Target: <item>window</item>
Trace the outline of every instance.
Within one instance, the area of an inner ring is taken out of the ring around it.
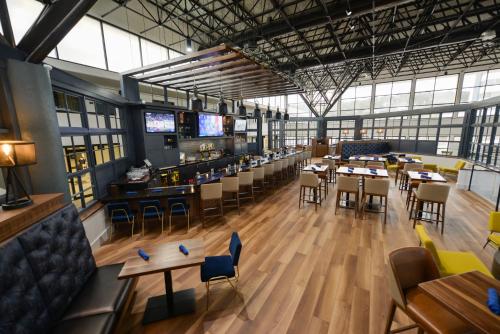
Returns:
[[[409,110],[409,102],[411,86],[411,80],[406,80],[404,81],[398,81],[386,83],[381,83],[376,85],[375,92],[375,98],[374,113],[380,113]]]
[[[106,127],[106,108],[103,103],[99,103],[93,100],[85,99],[85,105],[87,113],[88,121],[88,127],[96,129],[98,128],[105,129]]]
[[[74,205],[79,209],[87,207],[89,203],[95,200],[94,193],[94,187],[91,176],[90,172],[86,172],[81,174],[69,177],[68,182],[71,198]]]
[[[458,74],[454,75],[418,79],[416,81],[414,103],[414,109],[425,108],[442,105],[454,105],[458,80]]]
[[[142,61],[143,61],[142,65],[144,66],[163,61],[168,60],[168,49],[160,45],[141,38],[140,40],[141,46]]]
[[[57,48],[60,60],[61,59],[100,68],[106,69],[100,22],[89,17],[85,16],[73,27],[59,44]]]
[[[54,91],[54,97],[56,108],[58,123],[60,127],[82,127],[82,115],[79,98],[76,96],[68,94],[58,91]]]
[[[111,161],[108,139],[106,135],[95,135],[90,137],[91,139],[92,150],[95,163],[96,166]]]
[[[372,89],[372,85],[365,85],[361,86],[349,87],[341,97],[340,110],[342,116],[351,115],[364,115],[370,113],[370,109]]]
[[[474,72],[464,74],[463,86],[462,90],[461,103],[468,103],[476,101],[479,101],[500,95],[500,69],[486,71]]]
[[[120,29],[114,27],[107,24],[103,24],[103,30],[109,70],[118,72],[141,67],[141,54],[139,42],[139,38],[136,36]]]
[[[84,136],[64,136],[60,139],[62,140],[63,152],[65,158],[66,168],[67,173],[73,173],[88,169],[89,168],[89,164],[86,146]]]

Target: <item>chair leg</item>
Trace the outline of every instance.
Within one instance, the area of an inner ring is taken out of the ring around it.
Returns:
[[[240,215],[241,211],[240,210],[240,201],[239,190],[236,194],[236,198],[238,211],[238,215]],[[252,193],[253,191],[253,185],[252,187]]]
[[[206,284],[206,308],[208,311],[209,305],[209,281],[207,281]]]
[[[445,208],[446,204],[444,203],[443,202],[442,209],[442,215],[441,230],[441,234],[443,234],[444,230],[445,213]]]
[[[409,217],[410,221],[412,217],[412,213],[414,209],[415,201],[416,199],[414,195],[412,198],[412,200],[409,212]]]
[[[221,216],[224,216],[223,206],[223,202],[222,199],[223,198],[219,199],[220,203],[220,208]]]
[[[317,211],[317,203],[318,205],[317,200],[317,191],[316,187],[313,191],[314,196],[315,200],[315,211]],[[320,193],[321,195],[321,191],[320,189]]]
[[[172,220],[172,216],[170,213],[169,218],[169,234],[171,234]]]
[[[187,215],[188,213],[187,222],[187,229],[189,233],[190,225],[190,210],[188,210]]]
[[[202,225],[203,228],[204,226],[205,221],[204,206],[204,202],[202,199],[200,202],[200,213]]]
[[[144,218],[144,214],[143,212],[142,219],[142,234],[144,237],[144,228],[145,222]]]
[[[388,317],[387,316],[386,324],[384,332],[386,334],[388,334],[392,331],[390,331],[393,320],[395,313],[396,309],[396,305],[394,301],[392,300],[391,300],[389,308]]]
[[[336,215],[337,211],[338,206],[339,207],[341,192],[339,191],[337,191],[335,203],[334,215]]]
[[[387,220],[387,216],[388,202],[387,197],[383,197],[384,201],[384,225],[385,225]]]
[[[301,207],[302,195],[302,191],[303,187],[301,186],[300,185],[299,194],[299,210]]]
[[[422,201],[418,200],[417,199],[416,206],[414,214],[413,229],[415,229],[415,225],[416,227],[418,213],[420,209],[419,208],[421,204],[421,202]]]
[[[489,243],[489,238],[487,238],[486,242],[483,247],[483,250]],[[490,234],[491,236],[491,233]]]

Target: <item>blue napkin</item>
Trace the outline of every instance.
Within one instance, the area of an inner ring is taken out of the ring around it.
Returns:
[[[138,251],[138,255],[142,257],[144,260],[148,261],[150,257],[143,249],[139,249]]]
[[[432,179],[432,177],[425,175],[421,175],[421,178],[424,179]]]
[[[189,253],[188,249],[182,244],[180,246],[179,244],[179,249],[184,255],[188,255]]]
[[[376,157],[375,156],[374,161],[378,161],[379,159],[380,158]]]
[[[420,175],[428,175],[428,172],[419,172]]]
[[[163,192],[163,189],[151,189],[150,191],[154,193],[159,193]]]
[[[412,159],[407,159],[408,164],[409,163],[413,163],[415,161]]]
[[[377,172],[376,170],[370,170],[370,171],[371,174],[375,174],[376,176]]]
[[[488,292],[488,299],[487,303],[488,307],[494,314],[499,315],[500,315],[500,303],[498,294],[495,288],[489,288],[487,292]]]

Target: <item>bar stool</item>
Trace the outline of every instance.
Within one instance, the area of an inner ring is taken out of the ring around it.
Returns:
[[[328,172],[329,176],[328,181],[330,183],[335,183],[336,181],[336,167],[335,160],[327,159],[322,159],[322,164],[324,165],[328,165]]]
[[[164,229],[164,209],[162,208],[159,200],[140,200],[139,203],[140,210],[142,214],[142,233],[144,236],[144,229],[145,219],[157,218],[161,224],[161,228],[162,234]]]
[[[222,183],[211,183],[209,184],[202,184],[200,192],[200,212],[202,220],[202,226],[204,226],[206,216],[207,217],[212,217],[223,216],[222,188]],[[220,212],[214,215],[209,216],[205,215],[205,211],[213,211],[214,209]],[[215,206],[209,207],[206,206],[207,202],[216,202]]]
[[[410,218],[413,211],[413,229],[415,227],[417,220],[422,220],[420,216],[424,213],[423,206],[425,204],[431,204],[431,211],[429,212],[431,216],[429,221],[433,222],[433,210],[434,204],[437,204],[436,221],[437,227],[441,222],[441,235],[444,231],[445,211],[446,202],[451,188],[447,185],[428,183],[421,183],[418,188],[414,193],[410,213]],[[416,201],[416,207],[414,212],[415,203]]]
[[[132,228],[131,233],[131,237],[133,237],[134,231],[135,220],[135,216],[133,212],[130,207],[128,202],[116,202],[107,204],[107,209],[108,215],[111,221],[110,230],[110,238],[112,238],[115,228],[114,224],[122,222],[125,222],[131,225]]]
[[[271,187],[269,188],[273,189],[275,185],[274,170],[274,165],[271,163],[269,163],[264,165],[265,175],[265,179],[264,183],[266,187]]]
[[[264,192],[265,184],[265,168],[263,167],[255,167],[257,168],[253,168],[250,170],[254,173],[253,178],[253,185],[254,193],[260,193]]]
[[[410,182],[409,183],[407,195],[406,204],[406,208],[409,209],[410,204],[413,198],[413,190],[418,188],[418,187],[421,182],[422,181],[416,180],[414,180]],[[431,170],[423,168],[422,169],[418,169],[414,171],[416,172],[432,172],[432,170]]]
[[[384,226],[386,223],[387,218],[388,196],[390,183],[389,179],[380,179],[366,178],[364,185],[364,191],[362,197],[361,203],[362,211],[362,218],[365,214],[365,208],[366,200],[367,196],[375,196],[380,197],[381,205],[384,201],[384,210],[377,213],[384,213]]]
[[[303,169],[305,164],[304,161],[305,157],[305,153],[306,152],[302,151],[298,153],[299,165],[299,169]]]
[[[296,174],[296,158],[295,156],[292,156],[288,157],[288,162],[289,174],[293,177],[291,178],[295,178]]]
[[[413,171],[424,168],[422,163],[406,163],[401,174],[401,175],[399,188],[402,194],[404,190],[408,190],[408,171]]]
[[[337,179],[337,194],[335,204],[335,209],[334,213],[336,216],[337,209],[340,205],[340,201],[342,193],[351,194],[355,194],[355,208],[354,206],[355,213],[355,217],[357,217],[357,213],[359,204],[359,177],[351,177],[347,176],[339,175]],[[346,208],[348,208],[348,203],[346,203]]]
[[[250,172],[242,172],[238,173],[239,181],[239,198],[242,199],[252,199],[253,202],[255,202],[254,192],[253,190],[254,174],[251,170]],[[245,191],[242,191],[242,187],[243,189]]]
[[[289,175],[288,170],[288,158],[283,158],[285,159],[281,159],[282,165],[282,175],[284,180],[287,180]]]
[[[237,207],[238,211],[238,214],[240,214],[240,208],[239,185],[239,177],[237,176],[234,176],[230,177],[224,177],[221,179],[223,196],[224,194],[228,194],[231,196],[228,200],[223,198],[223,203],[229,202],[230,203],[236,203],[231,205],[226,205],[226,207]]]
[[[429,250],[421,247],[408,247],[395,250],[389,254],[389,291],[391,295],[391,302],[384,333],[398,333],[416,327],[419,329],[418,333],[446,333],[450,334],[467,333],[475,332],[465,323],[457,317],[448,311],[431,297],[427,295],[418,288],[418,284],[428,281],[440,278],[439,270]],[[397,307],[401,310],[412,320],[417,324],[396,329],[391,332],[391,327],[396,309]]]
[[[304,157],[305,162],[308,164],[312,163],[311,162],[312,156],[312,152],[308,150],[304,152],[305,156]]]
[[[276,160],[271,163],[274,165],[274,174],[275,182],[277,181],[281,182],[282,178],[282,161],[280,160]]]
[[[312,173],[301,173],[299,179],[300,184],[299,199],[299,210],[306,200],[306,190],[310,191],[307,197],[307,201],[311,201],[311,191],[313,194],[313,201],[315,204],[315,210],[316,212],[318,203],[321,207],[322,200],[321,193],[321,181],[316,174]]]
[[[169,208],[169,233],[171,233],[172,223],[172,217],[177,216],[185,216],[187,219],[187,232],[189,232],[190,226],[190,207],[185,197],[172,197],[167,199],[167,201]]]

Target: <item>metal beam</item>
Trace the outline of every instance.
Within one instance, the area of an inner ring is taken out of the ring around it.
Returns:
[[[48,55],[66,35],[88,11],[94,5],[97,0],[67,0],[53,2],[49,5],[46,5],[35,22],[26,33],[16,47],[27,54],[25,61],[39,63],[45,59]]]
[[[0,0],[0,18],[3,34],[7,42],[10,46],[15,47],[15,40],[13,32],[9,14],[8,9],[6,2],[6,0]]]

